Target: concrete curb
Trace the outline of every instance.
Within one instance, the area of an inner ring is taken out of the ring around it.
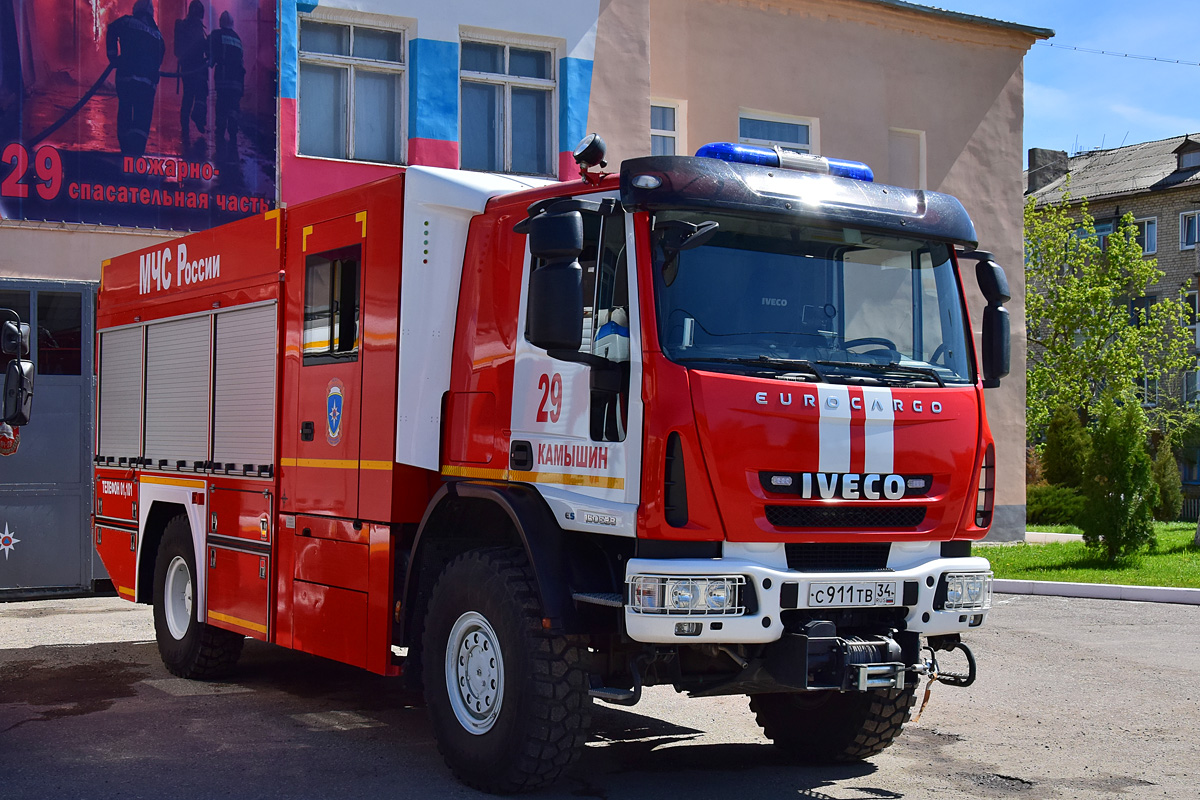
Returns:
[[[1189,588],[1153,587],[1124,585],[1002,579],[994,579],[993,591],[998,593],[1122,600],[1200,605],[1200,589]]]
[[[1084,537],[1080,534],[1058,533],[1031,531],[1027,531],[1024,541],[1030,543],[1071,542],[1082,542]]]

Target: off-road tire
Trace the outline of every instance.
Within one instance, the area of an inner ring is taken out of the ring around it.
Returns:
[[[812,763],[849,762],[870,758],[890,746],[911,716],[917,686],[915,682],[901,690],[880,689],[863,692],[846,692],[826,691],[803,693],[760,694],[751,696],[750,707],[764,733],[776,746],[795,760]]]
[[[429,601],[422,648],[424,692],[439,751],[452,772],[465,784],[496,795],[535,790],[556,780],[579,757],[590,725],[591,698],[579,640],[546,632],[542,626],[543,613],[532,570],[522,549],[491,548],[468,551],[449,563],[434,586]],[[461,714],[464,695],[457,682],[475,675],[460,656],[447,661],[448,646],[460,655],[472,636],[462,638],[463,620],[473,620],[486,641],[495,641],[495,647],[476,649],[470,659],[485,651],[499,653],[494,717],[472,720],[474,732],[456,714],[456,702]]]
[[[194,608],[187,616],[187,626],[181,638],[176,636],[168,623],[167,572],[178,558],[186,565],[192,601],[195,602],[196,571],[195,558],[190,528],[186,516],[179,515],[168,522],[156,556],[154,579],[154,600],[153,613],[158,647],[163,663],[171,673],[183,678],[209,680],[226,677],[234,670],[243,648],[245,636],[196,621]]]

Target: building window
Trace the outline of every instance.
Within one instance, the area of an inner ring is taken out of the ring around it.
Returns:
[[[651,101],[650,115],[651,155],[678,155],[686,149],[681,137],[682,126],[682,105],[673,101]]]
[[[1137,229],[1136,240],[1141,247],[1144,255],[1148,255],[1156,253],[1157,249],[1157,218],[1147,218],[1133,221]]]
[[[305,19],[300,19],[299,44],[299,152],[306,155],[387,163],[403,163],[404,35],[402,31]]]
[[[1182,170],[1200,167],[1200,150],[1195,150],[1179,154],[1178,170]]]
[[[1183,378],[1183,389],[1182,400],[1184,404],[1189,405],[1196,403],[1200,398],[1200,364],[1193,369],[1185,372]]]
[[[1131,326],[1140,327],[1143,319],[1149,318],[1151,308],[1157,301],[1157,295],[1147,295],[1130,300],[1128,304]]]
[[[1193,211],[1180,214],[1180,250],[1189,250],[1195,248],[1197,240],[1197,220],[1200,212]]]
[[[552,175],[553,131],[552,126],[555,82],[553,52],[546,50],[508,44],[464,40],[461,45],[460,166],[464,169],[542,175]]]
[[[749,111],[742,111],[739,116],[739,142],[770,147],[775,146],[799,152],[816,154],[818,150],[816,138],[816,120],[809,118],[793,117]]]
[[[1144,408],[1150,408],[1158,406],[1158,380],[1155,378],[1148,378],[1143,376],[1134,380],[1135,393]]]
[[[1198,330],[1198,320],[1200,320],[1200,294],[1196,290],[1192,290],[1186,293],[1185,304],[1187,311],[1187,326],[1192,332],[1192,341],[1195,346],[1200,347],[1200,339],[1197,338]]]

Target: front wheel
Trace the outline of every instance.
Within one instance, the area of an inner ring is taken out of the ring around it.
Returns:
[[[498,548],[469,551],[447,565],[432,592],[425,621],[422,655],[426,701],[440,752],[455,775],[469,786],[492,793],[511,793],[535,789],[554,781],[578,758],[590,723],[591,699],[577,641],[548,633],[542,629],[542,613],[534,577],[522,550]]]
[[[860,692],[821,691],[802,693],[759,694],[750,697],[750,707],[765,735],[780,749],[796,760],[813,763],[845,762],[866,759],[879,753],[892,744],[910,717],[917,687],[915,682],[901,690],[882,689]]]
[[[190,527],[185,516],[176,516],[167,525],[156,557],[154,589],[154,621],[158,648],[164,664],[171,673],[184,678],[213,679],[227,676],[234,668],[244,645],[244,636],[199,622],[196,618],[195,604],[196,566]]]

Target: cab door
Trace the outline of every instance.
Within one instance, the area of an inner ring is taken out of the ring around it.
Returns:
[[[288,336],[288,375],[291,385],[285,393],[285,428],[282,439],[282,505],[283,511],[317,513],[349,518],[358,517],[360,440],[361,430],[363,263],[366,211],[324,220],[294,219],[289,229],[289,241],[300,246],[289,254],[291,280],[299,280],[300,287],[289,287]]]
[[[554,509],[559,522],[564,528],[634,536],[638,500],[642,440],[641,356],[636,287],[631,214],[584,211],[584,249],[579,258],[583,274],[584,316],[579,349],[590,355],[591,365],[554,358],[522,337],[518,338],[514,376],[510,473],[534,484]],[[523,285],[521,319],[526,317],[531,260],[527,253]]]

